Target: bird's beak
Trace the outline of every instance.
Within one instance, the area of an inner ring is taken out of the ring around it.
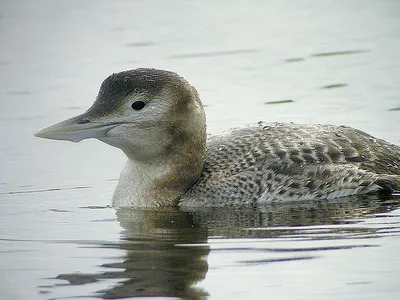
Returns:
[[[110,129],[114,128],[119,125],[119,123],[99,122],[90,122],[85,119],[86,112],[84,114],[71,118],[56,124],[52,125],[41,130],[34,134],[34,136],[48,139],[61,140],[67,140],[75,142],[78,142],[84,139],[95,138],[100,138],[105,137],[107,133]]]

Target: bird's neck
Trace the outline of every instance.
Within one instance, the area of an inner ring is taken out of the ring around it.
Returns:
[[[178,204],[180,197],[199,179],[203,165],[203,157],[192,157],[189,160],[183,156],[179,161],[165,161],[165,163],[149,164],[128,159],[124,168],[121,173],[118,184],[113,196],[113,205],[120,207],[126,206],[135,207],[149,207],[174,206]]]
[[[129,158],[123,170],[122,170],[118,184],[113,196],[113,205],[120,207],[124,206],[137,207],[177,206],[181,197],[199,178],[203,169],[205,150],[205,142],[206,136],[204,131],[198,136],[189,135],[190,139],[180,144],[178,142],[169,152],[162,155],[156,159],[142,161]]]

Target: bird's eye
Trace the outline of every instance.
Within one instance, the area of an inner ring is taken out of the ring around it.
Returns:
[[[131,107],[135,110],[140,110],[144,108],[145,104],[145,102],[141,101],[136,101],[132,103]]]

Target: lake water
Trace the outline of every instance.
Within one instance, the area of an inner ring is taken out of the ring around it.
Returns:
[[[0,203],[0,299],[84,299],[138,297],[203,299],[398,299],[400,292],[400,216],[399,199],[367,197],[337,201],[271,205],[255,209],[221,209],[189,211],[116,209],[108,206],[125,158],[121,151],[92,140],[77,144],[36,139],[32,134],[39,129],[82,112],[90,106],[103,79],[113,72],[140,67],[155,67],[174,71],[183,76],[197,88],[206,107],[209,133],[216,133],[227,128],[264,120],[303,123],[325,123],[350,125],[400,145],[400,49],[400,2],[395,0],[313,1],[177,1],[72,0],[68,1],[33,0],[0,0]],[[278,105],[265,103],[292,99]]]

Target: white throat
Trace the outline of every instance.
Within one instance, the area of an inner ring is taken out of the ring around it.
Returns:
[[[171,167],[167,164],[155,165],[151,165],[130,159],[128,159],[120,175],[117,187],[114,192],[112,201],[114,206],[121,207],[151,207],[158,206],[154,203],[164,192],[162,187],[157,187],[157,182],[162,182],[162,179],[170,173]],[[150,198],[153,202],[148,202]]]

